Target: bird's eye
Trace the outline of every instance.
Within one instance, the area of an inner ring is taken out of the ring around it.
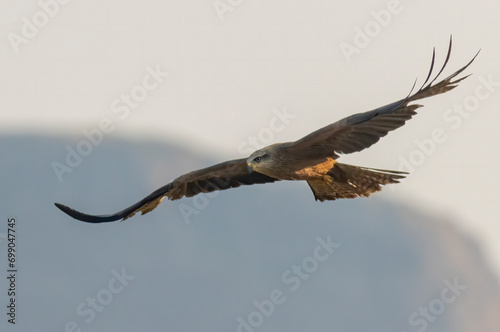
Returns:
[[[255,158],[254,161],[256,162],[260,162],[261,161],[261,157],[259,156]]]

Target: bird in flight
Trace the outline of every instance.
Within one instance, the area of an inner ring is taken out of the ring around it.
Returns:
[[[473,62],[479,52],[464,66],[438,83],[434,83],[446,67],[451,53],[452,41],[451,37],[448,52],[444,63],[436,76],[431,80],[435,59],[435,49],[433,53],[430,69],[426,79],[420,89],[412,94],[416,81],[407,97],[392,103],[367,112],[352,115],[318,130],[294,142],[272,144],[254,152],[247,158],[228,161],[182,175],[152,193],[137,203],[117,213],[106,215],[91,215],[80,212],[59,203],[54,203],[58,208],[73,218],[86,222],[93,223],[111,222],[130,218],[140,211],[143,215],[156,208],[166,196],[170,200],[177,200],[183,197],[191,197],[198,194],[234,188],[244,185],[271,183],[283,180],[300,180],[307,181],[316,199],[320,201],[348,198],[367,197],[372,193],[380,191],[382,185],[397,183],[409,173],[403,172],[360,167],[337,162],[340,155],[361,151],[373,145],[389,132],[403,126],[416,112],[423,105],[409,103],[446,92],[456,87],[458,83],[470,75],[454,79]]]

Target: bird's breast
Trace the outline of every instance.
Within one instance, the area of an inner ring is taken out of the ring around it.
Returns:
[[[298,180],[305,180],[313,178],[322,177],[327,174],[327,172],[333,168],[336,162],[337,161],[331,158],[327,158],[327,160],[323,162],[316,165],[300,169],[294,172],[294,178]]]

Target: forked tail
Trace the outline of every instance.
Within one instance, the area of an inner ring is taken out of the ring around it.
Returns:
[[[400,179],[404,178],[407,173],[398,171],[384,170],[362,167],[339,163],[336,163],[334,167],[329,171],[325,177],[307,181],[315,196],[315,199],[320,201],[346,198],[367,197],[372,193],[380,191],[383,185],[395,183],[399,183]]]

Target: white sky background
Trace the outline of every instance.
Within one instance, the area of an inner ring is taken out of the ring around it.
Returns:
[[[271,127],[275,109],[297,115],[281,131],[273,133],[275,142],[294,140],[350,114],[369,110],[405,97],[416,78],[425,79],[430,63],[432,47],[436,47],[438,69],[446,54],[449,36],[453,33],[454,47],[445,76],[466,64],[481,47],[481,54],[464,74],[474,74],[453,91],[421,102],[425,106],[413,120],[366,151],[341,159],[354,164],[398,170],[401,158],[420,155],[415,141],[430,138],[434,129],[441,130],[446,137],[415,169],[403,184],[386,189],[380,194],[428,212],[450,215],[457,224],[479,240],[500,277],[500,212],[498,198],[500,158],[498,150],[500,117],[500,84],[487,97],[479,77],[500,82],[498,1],[456,1],[452,2],[418,1],[366,1],[362,3],[334,1],[232,1],[231,10],[218,15],[211,1],[176,1],[148,3],[141,1],[72,1],[55,9],[48,21],[15,49],[7,37],[12,32],[22,37],[23,17],[31,21],[42,10],[37,1],[4,1],[0,3],[1,31],[4,36],[0,45],[0,96],[2,100],[0,130],[5,133],[66,133],[83,140],[82,131],[96,129],[103,118],[112,119],[115,128],[105,137],[150,138],[184,145],[221,160],[240,157],[241,143]],[[169,73],[168,77],[122,120],[112,110],[112,103],[142,84],[148,66]],[[474,99],[476,89],[482,89],[482,101],[458,123],[447,121],[444,116],[455,106]],[[357,29],[378,28],[372,31],[370,41],[348,60],[339,47],[343,42],[353,45]],[[388,6],[396,9],[384,27],[377,23],[371,12],[387,11]]]

